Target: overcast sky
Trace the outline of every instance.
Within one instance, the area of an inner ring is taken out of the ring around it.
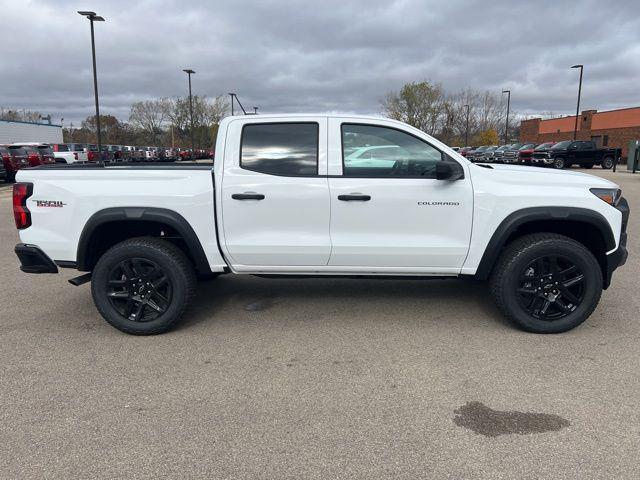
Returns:
[[[447,92],[467,87],[497,91],[512,89],[512,108],[522,114],[574,111],[579,71],[568,68],[575,63],[585,63],[582,107],[602,110],[640,105],[640,7],[637,0],[553,1],[486,0],[477,2],[458,0],[423,1],[325,0],[299,2],[280,0],[231,1],[149,0],[70,1],[64,0],[0,0],[0,106],[33,109],[52,114],[53,119],[77,122],[94,112],[89,25],[76,10],[94,10],[108,21],[95,25],[101,112],[127,120],[131,102],[150,98],[184,95],[187,89],[186,67],[194,68],[193,93],[213,96],[235,90],[246,107],[259,106],[261,112],[321,112],[330,111],[379,113],[380,101],[388,91],[399,89],[404,83],[426,79],[443,84]]]

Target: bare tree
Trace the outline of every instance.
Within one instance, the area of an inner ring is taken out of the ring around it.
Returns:
[[[160,99],[158,100],[152,100],[136,102],[132,104],[129,117],[129,122],[135,127],[147,133],[152,141],[155,143],[158,137],[162,132],[162,128],[167,119],[168,111],[167,99]]]

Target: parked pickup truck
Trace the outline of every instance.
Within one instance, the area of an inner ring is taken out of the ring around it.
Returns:
[[[564,332],[582,323],[594,310],[615,269],[627,261],[626,230],[629,208],[617,184],[588,174],[506,165],[475,165],[424,132],[397,121],[370,117],[319,115],[264,115],[225,118],[220,124],[215,165],[53,165],[18,171],[13,200],[15,221],[22,241],[15,249],[25,273],[56,273],[60,267],[88,272],[70,281],[76,285],[91,281],[92,298],[100,314],[115,327],[130,334],[154,334],[168,331],[180,318],[195,295],[196,279],[221,274],[248,274],[261,276],[434,277],[468,277],[490,281],[490,289],[501,311],[524,330],[545,333]],[[355,154],[367,148],[367,155]]]
[[[577,164],[584,168],[591,168],[595,165],[599,165],[604,169],[610,169],[619,159],[621,155],[621,149],[597,148],[593,141],[560,141],[547,150],[533,153],[533,162],[547,166],[552,166],[558,169],[570,168],[572,165]]]

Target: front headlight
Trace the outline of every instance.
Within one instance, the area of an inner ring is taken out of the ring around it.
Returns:
[[[592,193],[602,200],[614,207],[618,205],[622,197],[622,193],[621,189],[617,188],[591,188],[590,191]]]

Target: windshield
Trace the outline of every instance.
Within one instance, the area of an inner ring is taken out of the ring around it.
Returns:
[[[20,147],[16,147],[10,146],[9,149],[10,153],[15,156],[20,155],[24,155],[26,154],[26,150],[24,148]]]
[[[521,146],[519,150],[524,150],[531,149],[536,145],[532,143],[530,144],[526,144],[522,146]]]
[[[551,149],[563,149],[568,147],[571,143],[571,141],[564,141],[560,142],[551,147]]]
[[[549,148],[549,147],[554,144],[551,142],[547,142],[549,143],[544,143],[537,146],[534,150],[541,150]]]
[[[47,146],[39,146],[38,149],[41,154],[46,155],[52,155],[53,153],[51,147]]]

